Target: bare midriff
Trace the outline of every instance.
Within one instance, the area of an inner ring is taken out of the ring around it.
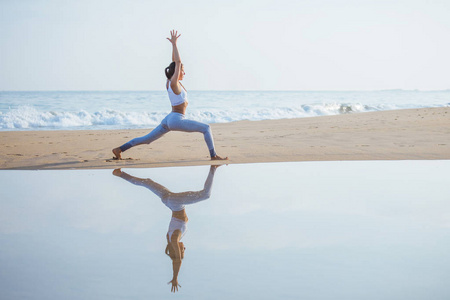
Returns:
[[[188,102],[186,101],[178,105],[174,106],[172,106],[172,112],[180,113],[184,115],[187,107],[188,106]]]
[[[172,211],[172,217],[176,218],[185,222],[189,221],[188,220],[188,218],[186,214],[185,209],[184,209],[180,211]]]

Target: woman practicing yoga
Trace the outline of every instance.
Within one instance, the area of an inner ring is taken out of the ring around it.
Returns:
[[[189,191],[177,193],[172,192],[165,187],[148,178],[146,179],[132,176],[118,169],[113,171],[113,175],[120,177],[133,184],[147,188],[159,197],[164,204],[172,211],[172,215],[167,234],[166,235],[167,245],[164,252],[171,258],[173,274],[172,280],[167,283],[171,285],[171,291],[174,292],[178,291],[178,287],[181,287],[178,282],[178,277],[185,251],[185,247],[181,240],[187,229],[188,218],[186,213],[185,206],[199,202],[210,198],[215,171],[219,166],[215,165],[210,167],[209,173],[205,182],[203,190],[199,191]]]
[[[114,159],[121,159],[121,153],[132,147],[142,144],[149,144],[161,137],[169,131],[198,132],[203,133],[205,141],[209,149],[211,160],[227,160],[228,157],[222,158],[216,154],[211,130],[209,125],[199,122],[185,119],[185,114],[188,103],[186,90],[180,81],[183,79],[185,74],[183,65],[181,61],[177,46],[177,40],[179,37],[177,31],[171,31],[171,38],[167,38],[172,44],[172,58],[173,62],[165,69],[167,80],[166,87],[172,107],[172,112],[167,115],[155,129],[145,136],[133,139],[121,146],[113,149]]]

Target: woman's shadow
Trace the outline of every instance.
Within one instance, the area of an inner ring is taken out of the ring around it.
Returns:
[[[178,276],[182,261],[184,257],[185,247],[181,241],[187,229],[188,218],[185,209],[185,205],[193,204],[210,198],[211,191],[214,175],[218,165],[211,165],[209,172],[202,191],[189,191],[178,193],[172,192],[165,187],[148,178],[144,179],[132,176],[120,169],[114,169],[113,175],[120,177],[136,185],[142,186],[147,188],[157,195],[166,206],[172,211],[172,215],[168,231],[166,236],[167,244],[165,252],[172,260],[173,272],[173,279],[167,284],[172,284],[171,291],[176,292],[181,285],[178,284]]]

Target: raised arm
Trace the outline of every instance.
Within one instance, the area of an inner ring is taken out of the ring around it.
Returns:
[[[180,36],[177,31],[173,30],[169,33],[171,33],[171,37],[167,39],[171,42],[172,46],[172,61],[175,62],[175,71],[172,77],[171,82],[171,87],[175,94],[180,94],[181,92],[181,88],[179,82],[179,78],[181,70],[181,60],[179,52],[177,46],[177,40]]]
[[[181,287],[178,282],[178,277],[182,262],[183,255],[182,255],[180,247],[184,248],[184,244],[179,242],[180,238],[181,238],[181,234],[180,230],[175,230],[175,231],[172,236],[171,241],[169,241],[170,246],[169,244],[167,247],[172,247],[173,251],[173,257],[171,257],[172,261],[173,275],[172,280],[167,283],[172,285],[170,290],[175,293],[177,290],[178,292],[178,287]],[[166,247],[166,254],[168,254],[168,250]]]

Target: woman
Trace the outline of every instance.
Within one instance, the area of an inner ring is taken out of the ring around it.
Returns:
[[[185,209],[185,205],[193,204],[210,198],[212,185],[215,172],[218,166],[216,165],[210,167],[209,173],[204,185],[203,191],[190,191],[178,193],[172,192],[163,186],[150,179],[144,179],[132,176],[118,169],[114,170],[113,174],[126,180],[131,183],[147,188],[157,195],[161,200],[172,212],[172,216],[166,236],[167,241],[167,245],[164,252],[170,257],[172,261],[173,275],[172,280],[167,284],[171,284],[171,291],[176,292],[180,286],[178,282],[178,277],[184,255],[185,249],[183,242],[181,240],[187,229],[188,218]]]
[[[180,81],[184,78],[185,73],[176,44],[179,37],[177,31],[171,31],[171,38],[167,38],[172,44],[172,58],[173,62],[165,69],[167,80],[166,87],[172,107],[172,112],[164,118],[159,126],[158,126],[146,136],[136,138],[119,147],[113,149],[114,159],[121,159],[121,153],[132,147],[142,144],[149,144],[161,137],[168,132],[172,130],[176,131],[193,132],[199,132],[203,133],[205,141],[209,149],[211,160],[227,160],[228,157],[223,158],[217,155],[215,151],[212,133],[209,125],[199,122],[185,119],[185,114],[188,103],[186,90]]]

